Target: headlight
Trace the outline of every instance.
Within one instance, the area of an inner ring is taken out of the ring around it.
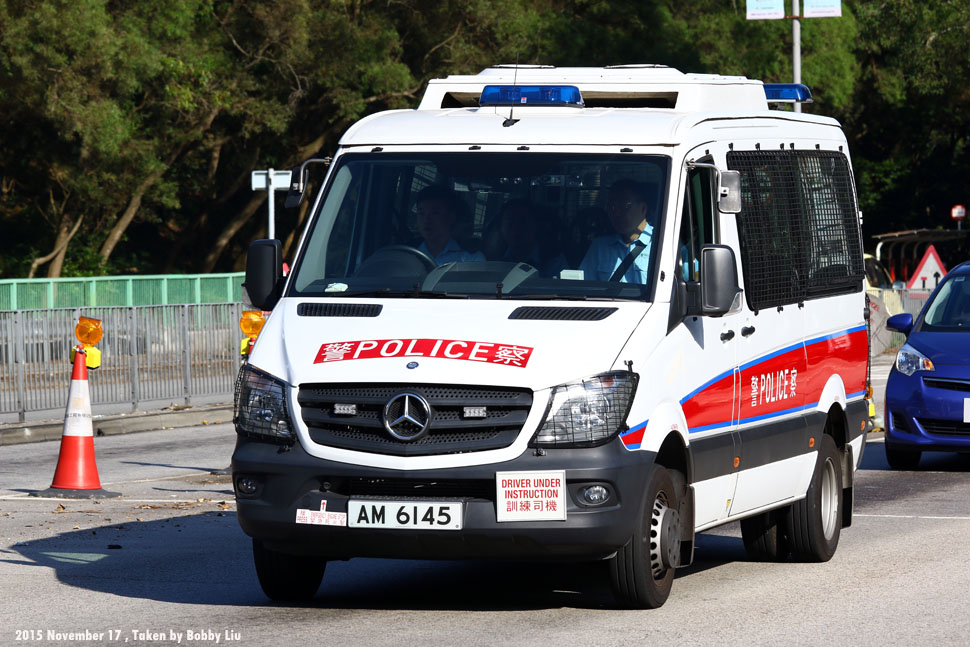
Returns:
[[[265,374],[245,364],[238,374],[235,388],[234,421],[237,432],[241,435],[277,442],[292,443],[295,437],[293,431],[286,400],[286,385],[281,381]]]
[[[936,371],[932,361],[927,357],[908,344],[904,344],[898,352],[895,365],[897,370],[901,373],[907,376],[912,376],[917,370],[930,371]]]
[[[533,446],[580,447],[603,444],[617,434],[623,426],[632,403],[638,379],[638,374],[624,371],[617,371],[591,377],[578,382],[564,384],[554,388],[551,395],[550,404],[543,422],[532,441]]]

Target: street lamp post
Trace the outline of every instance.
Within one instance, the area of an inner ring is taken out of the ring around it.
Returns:
[[[271,239],[275,239],[275,209],[274,190],[288,190],[291,178],[291,171],[287,170],[283,171],[269,169],[267,170],[253,171],[251,177],[251,185],[253,191],[260,190],[264,190],[268,191],[268,219],[267,230],[268,234],[267,238]]]

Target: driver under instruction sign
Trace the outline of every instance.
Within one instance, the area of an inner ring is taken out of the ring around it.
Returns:
[[[523,472],[496,472],[496,488],[497,522],[514,521],[566,520],[565,481],[565,470],[553,471]]]

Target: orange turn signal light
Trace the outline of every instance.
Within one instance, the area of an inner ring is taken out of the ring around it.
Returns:
[[[243,311],[239,322],[240,328],[244,334],[252,338],[257,337],[265,323],[265,318],[262,311],[257,310],[253,311]]]
[[[815,444],[815,439],[814,437],[810,437],[809,440],[809,448],[813,448]]]

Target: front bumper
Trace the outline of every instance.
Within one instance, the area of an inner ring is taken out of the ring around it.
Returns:
[[[891,371],[887,383],[885,411],[886,442],[900,448],[925,451],[970,451],[970,423],[964,423],[965,400],[970,399],[970,378],[964,370],[954,374],[941,367],[933,372],[918,371],[913,375],[908,377],[898,372],[894,367]]]
[[[237,499],[237,516],[243,531],[277,551],[321,555],[329,559],[368,557],[437,559],[491,558],[597,559],[609,556],[628,541],[641,514],[644,492],[656,456],[653,452],[625,450],[618,438],[602,447],[547,451],[539,457],[531,449],[516,459],[497,464],[446,469],[410,471],[387,470],[323,460],[308,455],[298,443],[284,452],[279,446],[239,437],[232,460],[233,483]],[[462,501],[464,513],[462,530],[403,530],[296,524],[297,509],[320,510],[324,500],[327,512],[346,512],[349,498],[370,498]],[[566,521],[496,522],[495,472],[566,470]],[[579,490],[591,483],[605,484],[612,496],[600,506],[589,506],[583,501]],[[238,482],[245,477],[257,482],[257,491],[248,496],[240,492]]]

